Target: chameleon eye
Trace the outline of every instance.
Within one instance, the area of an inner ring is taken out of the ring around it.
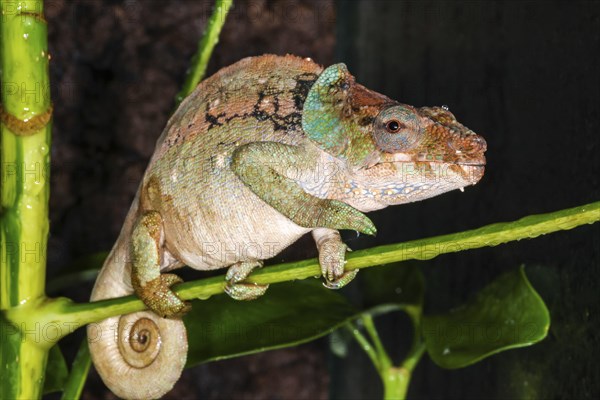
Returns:
[[[384,152],[391,153],[401,152],[410,150],[420,142],[423,137],[422,133],[421,118],[413,107],[400,104],[394,104],[380,111],[374,122],[373,137],[379,149]]]
[[[386,124],[386,128],[387,132],[392,133],[397,133],[403,128],[406,126],[402,124],[398,121],[394,119],[389,121]]]

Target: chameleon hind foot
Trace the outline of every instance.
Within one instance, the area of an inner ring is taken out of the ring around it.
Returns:
[[[175,284],[184,281],[175,274],[161,274],[160,276],[147,282],[141,290],[140,296],[146,305],[154,312],[164,318],[180,318],[192,309],[190,303],[182,300],[174,293],[170,287]]]
[[[227,285],[225,288],[225,292],[231,297],[236,300],[253,300],[263,295],[266,291],[269,285],[261,285],[250,283],[240,283],[249,276],[254,269],[262,267],[262,262],[258,261],[250,261],[248,262],[239,262],[230,266],[226,274]]]

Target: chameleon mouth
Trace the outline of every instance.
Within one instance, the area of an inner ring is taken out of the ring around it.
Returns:
[[[485,167],[486,165],[486,159],[484,155],[480,153],[480,155],[473,157],[469,160],[460,160],[456,162],[457,165],[464,166]]]
[[[472,185],[474,185],[481,180],[484,174],[485,168],[485,164],[474,164],[468,163],[470,164],[458,164],[461,170],[461,174],[463,178]]]
[[[399,164],[422,163],[428,163],[433,165],[438,164],[451,164],[461,166],[478,166],[482,167],[486,165],[486,159],[483,153],[462,154],[458,153],[454,156],[445,157],[441,155],[435,156],[429,156],[423,152],[416,155],[403,153],[389,154],[385,155],[382,159],[374,160],[374,165],[388,163]]]
[[[379,177],[388,176],[393,176],[399,174],[405,179],[419,177],[418,179],[441,180],[448,180],[462,183],[464,185],[474,185],[483,177],[485,169],[485,160],[454,162],[432,161],[395,160],[379,162],[365,168],[364,171],[370,175]]]
[[[388,166],[411,165],[421,164],[436,165],[453,165],[457,167],[470,167],[484,169],[486,165],[485,160],[481,161],[473,161],[449,162],[434,160],[421,161],[409,160],[394,160],[390,161],[386,160],[387,161],[381,161],[368,165],[363,169],[367,169],[366,170]]]

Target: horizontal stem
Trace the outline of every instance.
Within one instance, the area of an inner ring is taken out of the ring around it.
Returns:
[[[600,201],[586,205],[545,214],[529,216],[513,222],[498,223],[467,231],[397,244],[381,246],[353,252],[348,254],[347,270],[364,268],[412,259],[422,260],[430,259],[442,254],[496,245],[512,241],[531,238],[557,231],[571,229],[584,224],[590,224],[600,220]],[[89,303],[77,304],[67,299],[54,299],[39,307],[33,307],[26,313],[20,306],[7,311],[7,317],[18,326],[19,322],[77,323],[81,325],[99,321],[109,317],[144,310],[145,306],[135,295]],[[264,268],[255,272],[246,280],[251,283],[268,284],[310,278],[321,274],[317,258],[296,262],[286,263]],[[224,292],[225,281],[222,275],[176,285],[173,290],[183,299],[206,298]]]

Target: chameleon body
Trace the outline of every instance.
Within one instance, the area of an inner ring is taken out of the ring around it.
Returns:
[[[477,183],[484,173],[486,141],[459,123],[445,107],[417,108],[397,102],[357,84],[343,63],[324,68],[308,59],[267,55],[241,60],[202,82],[181,104],[162,133],[120,235],[97,280],[91,299],[96,300],[136,293],[151,310],[109,319],[87,328],[93,360],[105,383],[119,396],[127,398],[157,398],[172,388],[185,363],[187,348],[186,333],[180,318],[190,307],[169,289],[180,278],[163,272],[185,265],[202,271],[228,267],[226,293],[237,299],[252,299],[264,293],[266,287],[242,283],[252,270],[309,232],[315,239],[326,287],[337,288],[349,282],[357,272],[344,270],[346,247],[337,231],[344,228],[374,235],[375,227],[363,212],[420,200]]]

